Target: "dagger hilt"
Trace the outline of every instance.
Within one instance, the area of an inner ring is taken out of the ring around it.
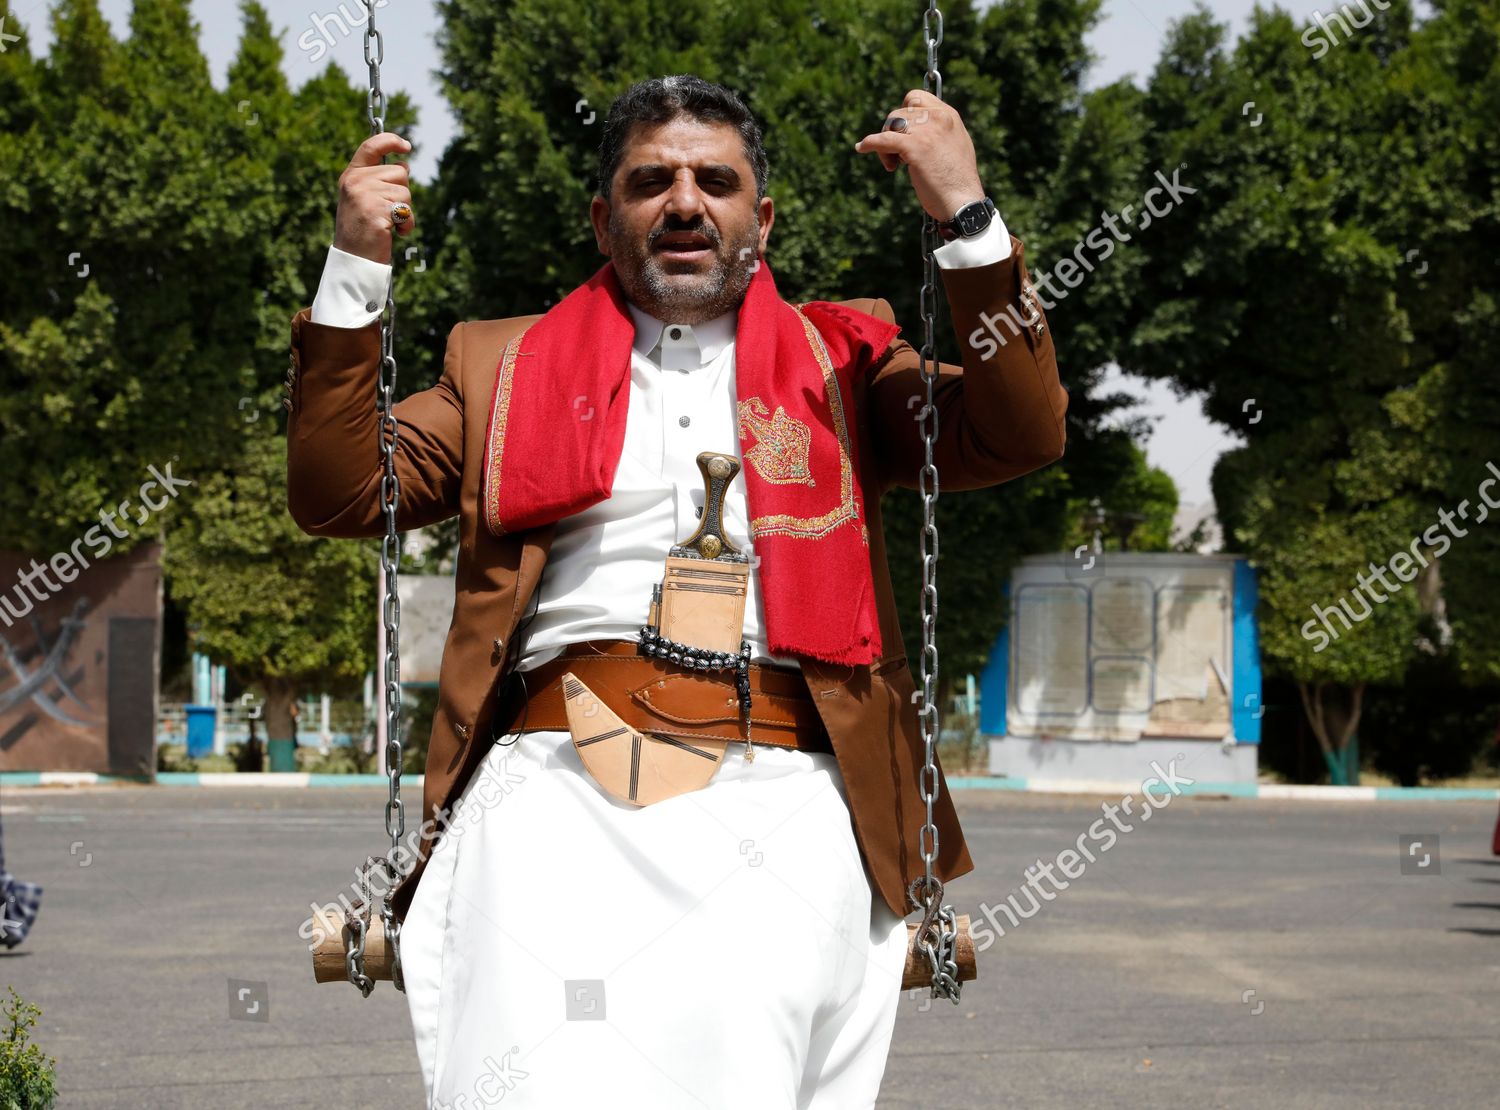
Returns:
[[[731,456],[717,452],[700,452],[695,459],[705,481],[705,496],[703,512],[696,531],[689,538],[674,546],[669,553],[674,556],[748,562],[748,558],[725,534],[724,500],[730,483],[741,468],[739,462]]]

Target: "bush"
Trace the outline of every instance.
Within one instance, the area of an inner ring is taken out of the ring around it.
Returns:
[[[962,712],[952,711],[941,720],[942,729],[938,742],[938,755],[945,777],[974,774],[983,775],[988,773],[988,739],[980,732],[978,718]]]
[[[157,746],[156,771],[164,773],[177,772],[196,769],[190,765],[193,761],[187,759],[185,745],[164,743]]]
[[[1429,781],[1492,773],[1500,692],[1495,686],[1464,685],[1450,660],[1419,657],[1409,668],[1401,687],[1369,689],[1359,731],[1361,744],[1370,765],[1405,787]]]
[[[233,764],[233,770],[245,773],[258,773],[265,770],[265,761],[264,746],[257,736],[242,742],[228,745],[228,754]]]
[[[185,745],[177,744],[159,744],[157,750],[157,772],[231,772],[238,769],[231,755],[212,754],[195,759],[187,757]]]
[[[24,1002],[12,986],[9,990],[10,999],[3,1007],[9,1030],[0,1044],[0,1110],[49,1110],[56,1104],[55,1060],[44,1055],[38,1047],[27,1043],[29,1030],[35,1025],[40,1012],[36,1007]]]
[[[376,753],[366,752],[357,744],[332,745],[326,755],[314,748],[299,748],[296,753],[299,771],[320,774],[365,774],[374,773],[378,766]]]

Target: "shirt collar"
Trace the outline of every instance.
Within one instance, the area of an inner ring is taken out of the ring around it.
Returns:
[[[650,358],[662,341],[667,328],[681,329],[680,341],[686,343],[689,349],[696,344],[700,353],[700,365],[709,365],[734,341],[737,324],[737,309],[733,309],[715,318],[693,325],[670,323],[658,319],[627,300],[627,306],[635,324],[634,351]]]

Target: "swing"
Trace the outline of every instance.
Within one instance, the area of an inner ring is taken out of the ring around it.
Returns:
[[[406,822],[400,791],[403,756],[399,648],[400,602],[397,583],[400,542],[396,520],[399,492],[394,456],[399,428],[393,412],[397,367],[394,352],[394,272],[381,319],[381,361],[378,385],[382,464],[381,496],[386,527],[380,554],[383,580],[385,759],[389,791],[384,823],[392,848],[387,858],[369,857],[360,872],[361,894],[348,915],[338,910],[318,910],[313,920],[322,938],[313,948],[315,982],[349,981],[367,998],[378,980],[390,981],[404,992],[400,952],[400,928],[388,895],[400,879],[398,853],[411,854],[401,844]],[[939,849],[934,807],[938,791],[936,753],[939,725],[935,692],[939,663],[936,641],[938,536],[935,515],[939,476],[933,457],[938,415],[932,399],[935,376],[936,220],[924,211],[922,238],[924,275],[919,298],[925,328],[919,368],[925,385],[925,403],[919,414],[926,456],[919,477],[924,522],[920,538],[922,646],[919,720],[925,748],[918,786],[927,811],[919,842],[925,873],[908,886],[909,901],[923,913],[920,923],[908,923],[908,949],[901,990],[930,987],[932,998],[945,997],[958,1004],[962,982],[976,978],[976,958],[969,917],[942,903],[943,883],[932,871]],[[379,81],[384,42],[375,24],[374,0],[361,0],[366,9],[365,58],[369,68],[368,114],[373,136],[384,132],[385,98]],[[923,19],[928,62],[922,85],[941,99],[942,78],[937,66],[937,48],[942,40],[942,16],[934,0],[930,0]],[[378,920],[374,918],[371,878],[382,873],[387,883]]]

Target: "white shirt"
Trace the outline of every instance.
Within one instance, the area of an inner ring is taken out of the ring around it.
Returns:
[[[696,325],[668,324],[629,304],[635,326],[626,432],[610,498],[559,521],[517,667],[525,671],[559,654],[567,644],[588,639],[635,639],[646,621],[653,587],[661,582],[667,550],[696,531],[705,487],[695,460],[698,453],[712,449],[742,461],[737,425],[734,344],[738,310]],[[392,268],[331,247],[310,316],[314,323],[340,327],[363,327],[380,317]],[[764,605],[750,539],[743,473],[731,481],[725,497],[725,534],[730,541],[753,555],[743,632],[755,661],[800,667],[796,657],[770,655],[766,644]],[[941,268],[961,268],[993,264],[1010,256],[1010,237],[998,213],[984,234],[943,244],[933,252]]]

